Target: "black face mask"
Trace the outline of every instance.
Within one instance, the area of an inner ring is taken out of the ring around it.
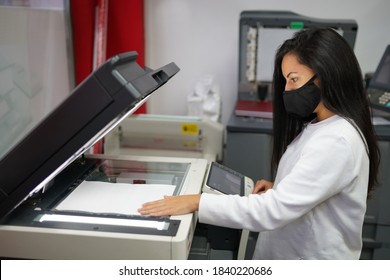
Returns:
[[[314,75],[308,82],[301,87],[297,89],[289,91],[283,91],[283,99],[286,111],[290,115],[299,118],[306,118],[310,116],[318,105],[321,100],[321,92],[319,88],[313,82],[317,75]]]

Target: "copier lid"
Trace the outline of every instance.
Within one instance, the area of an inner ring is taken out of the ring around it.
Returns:
[[[141,68],[136,62],[137,52],[130,52],[117,55],[108,60],[92,73],[78,86],[74,90],[70,96],[65,100],[33,129],[16,145],[0,159],[0,218],[5,216],[29,196],[43,187],[70,163],[80,156],[120,122],[124,118],[132,113],[145,102],[152,92],[161,86],[177,73],[179,69],[173,62],[155,70]]]

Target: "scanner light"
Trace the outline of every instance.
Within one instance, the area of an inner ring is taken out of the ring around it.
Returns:
[[[151,228],[159,230],[167,230],[169,226],[169,223],[162,221],[139,220],[125,219],[113,218],[97,217],[75,216],[71,215],[47,214],[43,214],[38,220],[38,222],[59,222],[70,223],[93,224],[107,225],[120,226],[136,227],[147,228]]]

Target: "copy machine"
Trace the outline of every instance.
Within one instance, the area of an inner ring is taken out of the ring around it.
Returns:
[[[154,218],[137,215],[137,209],[141,203],[167,195],[200,193],[207,168],[207,160],[200,158],[175,158],[127,155],[89,155],[86,151],[149,98],[152,93],[177,73],[179,69],[173,62],[156,70],[143,69],[136,63],[137,53],[131,52],[115,56],[105,62],[74,90],[72,94],[5,154],[0,161],[0,257],[6,258],[49,259],[187,259],[196,223],[196,214]]]

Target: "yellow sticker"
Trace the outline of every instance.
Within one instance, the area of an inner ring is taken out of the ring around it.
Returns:
[[[199,129],[198,124],[188,123],[183,123],[181,127],[182,133],[182,134],[186,134],[197,135],[199,134]]]

